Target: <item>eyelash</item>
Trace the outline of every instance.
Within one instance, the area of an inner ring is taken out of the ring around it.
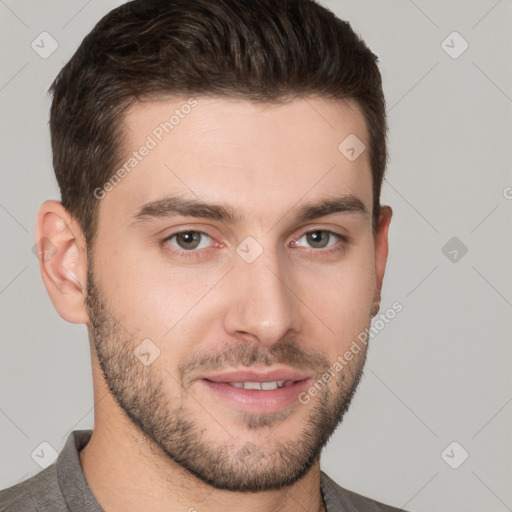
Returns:
[[[293,240],[297,240],[311,233],[325,232],[338,238],[342,243],[338,243],[327,249],[317,249],[311,248],[310,250],[317,256],[321,256],[338,252],[344,249],[351,241],[349,237],[326,229],[314,229],[303,233],[303,235]],[[200,252],[211,249],[189,250],[190,251],[175,249],[177,248],[168,249],[169,245],[166,243],[176,236],[183,233],[197,233],[213,239],[208,233],[198,230],[183,230],[172,234],[161,240],[161,246],[167,245],[166,250],[180,257],[191,258],[200,257]]]

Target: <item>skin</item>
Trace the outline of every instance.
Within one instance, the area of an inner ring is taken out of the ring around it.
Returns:
[[[370,146],[361,110],[351,102],[312,97],[277,105],[263,105],[235,99],[197,97],[198,105],[99,202],[97,235],[90,255],[77,221],[56,201],[47,201],[38,210],[36,240],[51,240],[52,256],[39,259],[43,280],[56,310],[67,321],[88,325],[95,400],[95,420],[93,438],[79,454],[84,474],[100,505],[109,512],[131,511],[275,511],[321,511],[319,452],[347,409],[362,372],[367,350],[362,350],[305,405],[297,401],[276,413],[244,413],[212,393],[200,378],[206,370],[303,368],[316,380],[370,323],[379,303],[388,251],[388,230],[393,210],[383,205],[377,233],[372,233],[372,181],[368,150],[351,163],[337,147],[351,133]],[[143,205],[172,194],[233,206],[244,218],[236,223],[181,215],[133,221]],[[123,142],[127,158],[144,143],[150,133],[189,98],[174,98],[134,104],[125,115],[126,137]],[[299,207],[346,193],[358,197],[368,212],[340,212],[305,221],[296,219]],[[147,367],[132,352],[146,338],[161,352]],[[247,237],[255,239],[263,252],[250,264],[236,250]],[[194,250],[173,235],[179,231],[200,231],[208,234]],[[348,243],[333,235],[320,242],[306,233],[325,230],[349,237]],[[231,483],[244,491],[228,490]]]

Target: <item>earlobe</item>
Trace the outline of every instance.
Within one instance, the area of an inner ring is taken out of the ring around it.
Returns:
[[[38,257],[43,281],[52,302],[60,316],[71,323],[89,324],[89,321],[84,301],[86,293],[87,259],[86,243],[78,223],[58,201],[45,201],[38,210],[35,233],[35,250]]]
[[[379,224],[375,242],[375,260],[376,286],[371,315],[375,316],[378,312],[380,308],[381,293],[384,276],[388,253],[388,232],[393,212],[390,206],[385,205],[381,207],[379,219]]]

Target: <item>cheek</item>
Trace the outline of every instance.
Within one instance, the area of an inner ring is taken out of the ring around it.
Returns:
[[[212,268],[211,271],[173,266],[165,263],[164,259],[154,255],[127,247],[122,250],[118,249],[105,250],[97,261],[98,278],[107,301],[109,311],[133,340],[134,345],[147,338],[153,341],[161,351],[163,359],[179,360],[200,337],[197,332],[203,333],[204,321],[197,316],[207,308],[211,301],[203,300],[209,289],[213,288],[219,277]],[[112,245],[119,249],[121,243]]]
[[[322,321],[318,321],[318,329],[322,329],[333,340],[339,350],[350,343],[361,332],[368,327],[370,320],[370,313],[376,282],[375,270],[372,252],[364,251],[353,251],[352,255],[346,258],[336,271],[332,269],[328,272],[316,277],[303,284],[303,289],[314,290],[305,301]]]

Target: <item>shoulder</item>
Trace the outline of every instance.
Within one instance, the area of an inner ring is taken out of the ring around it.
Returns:
[[[0,491],[0,512],[69,512],[75,502],[83,502],[89,504],[87,510],[101,510],[98,506],[92,507],[95,503],[94,498],[88,487],[82,472],[79,459],[79,450],[87,443],[93,430],[79,430],[70,433],[64,446],[54,463],[33,476],[19,483]]]
[[[340,486],[325,473],[321,471],[321,483],[323,495],[329,512],[334,512],[338,510],[345,510],[348,512],[407,512],[402,509],[396,508],[376,501],[343,488]]]
[[[58,483],[55,463],[22,482],[0,491],[0,512],[43,512],[47,510],[54,512],[66,512],[67,508],[63,499]]]

